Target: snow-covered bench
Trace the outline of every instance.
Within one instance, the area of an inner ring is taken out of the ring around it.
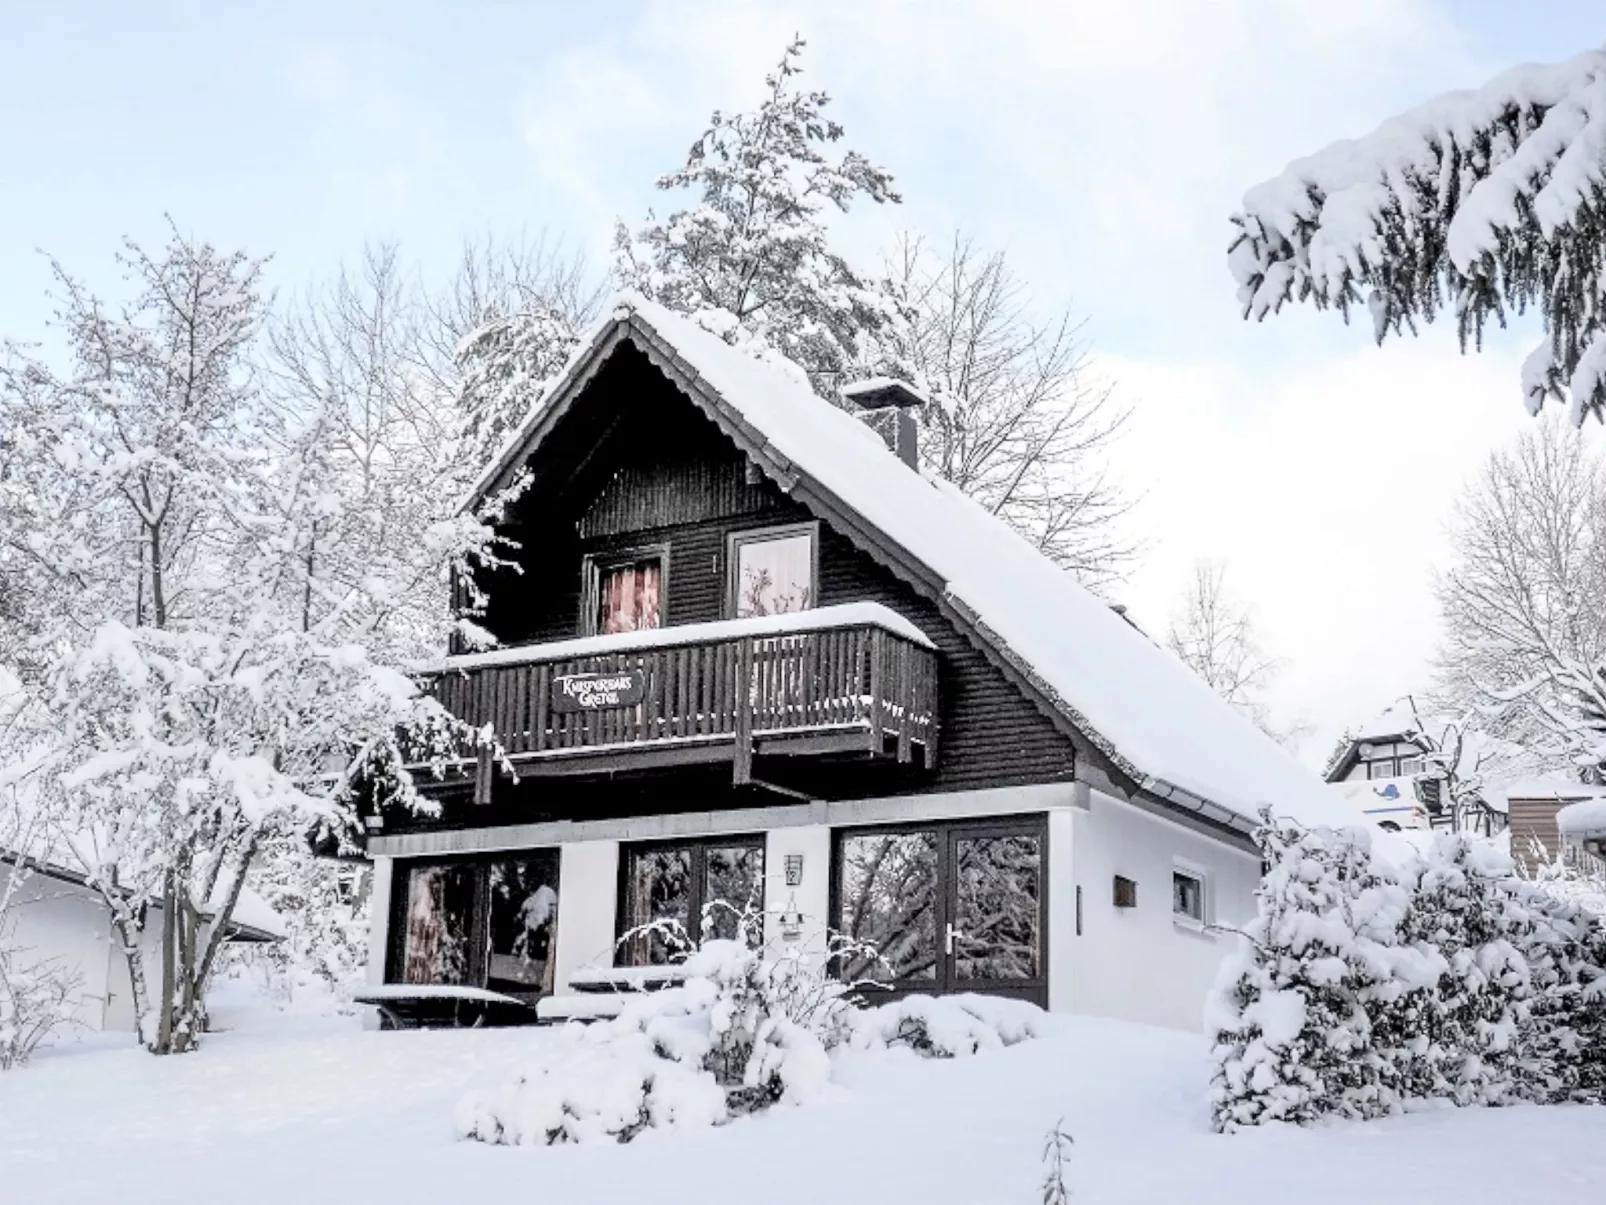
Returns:
[[[661,966],[639,967],[588,967],[575,971],[568,977],[568,993],[544,997],[536,1005],[537,1019],[544,1024],[556,1024],[571,1021],[589,1022],[618,1016],[628,995],[678,986],[686,980],[685,972],[680,966]]]
[[[383,1029],[501,1026],[528,1024],[537,1019],[535,1010],[526,1002],[515,997],[475,987],[436,985],[389,984],[364,987],[353,995],[354,1002],[375,1006],[380,1014]]]

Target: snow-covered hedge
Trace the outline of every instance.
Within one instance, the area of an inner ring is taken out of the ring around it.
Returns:
[[[628,1142],[645,1131],[703,1128],[776,1105],[803,1104],[822,1095],[833,1077],[833,1051],[879,1051],[901,1045],[929,1057],[958,1057],[1007,1046],[1039,1035],[1046,1015],[1030,1003],[975,997],[910,997],[875,1008],[857,1009],[842,986],[805,964],[793,951],[772,960],[738,941],[708,940],[687,958],[685,984],[631,998],[614,1021],[566,1026],[556,1047],[529,1069],[498,1089],[470,1094],[459,1103],[455,1119],[459,1136],[492,1143],[533,1146],[592,1141]]]
[[[1438,1099],[1461,1105],[1606,1099],[1606,928],[1601,918],[1549,888],[1517,877],[1510,857],[1488,843],[1460,835],[1439,836],[1407,865],[1397,868],[1374,858],[1366,829],[1307,829],[1266,814],[1258,837],[1269,868],[1258,892],[1259,907],[1238,952],[1224,963],[1205,1021],[1215,1039],[1212,1099],[1216,1128],[1229,1129],[1274,1120],[1307,1122],[1323,1116],[1372,1117],[1400,1111],[1415,1101]]]

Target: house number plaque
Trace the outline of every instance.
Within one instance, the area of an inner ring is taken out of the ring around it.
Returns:
[[[552,683],[552,704],[554,712],[567,713],[601,710],[635,705],[643,699],[646,675],[638,669],[608,673],[586,673],[557,676]]]

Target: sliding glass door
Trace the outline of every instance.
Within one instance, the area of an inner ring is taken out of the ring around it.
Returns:
[[[1014,996],[1046,1004],[1046,829],[1041,817],[838,831],[833,871],[834,925],[846,936],[867,948],[840,961],[839,972],[846,979],[897,992],[973,991]]]
[[[390,979],[407,984],[483,987],[530,1000],[553,991],[558,919],[558,851],[550,848],[491,858],[401,864],[394,914]]]

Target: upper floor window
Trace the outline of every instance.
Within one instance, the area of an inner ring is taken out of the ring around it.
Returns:
[[[663,622],[665,573],[667,554],[663,548],[632,549],[615,555],[588,557],[586,561],[583,599],[585,630],[586,634],[612,634],[661,627]]]
[[[730,563],[730,613],[737,618],[776,614],[807,609],[816,606],[817,526],[811,523],[736,533],[731,536]]]

